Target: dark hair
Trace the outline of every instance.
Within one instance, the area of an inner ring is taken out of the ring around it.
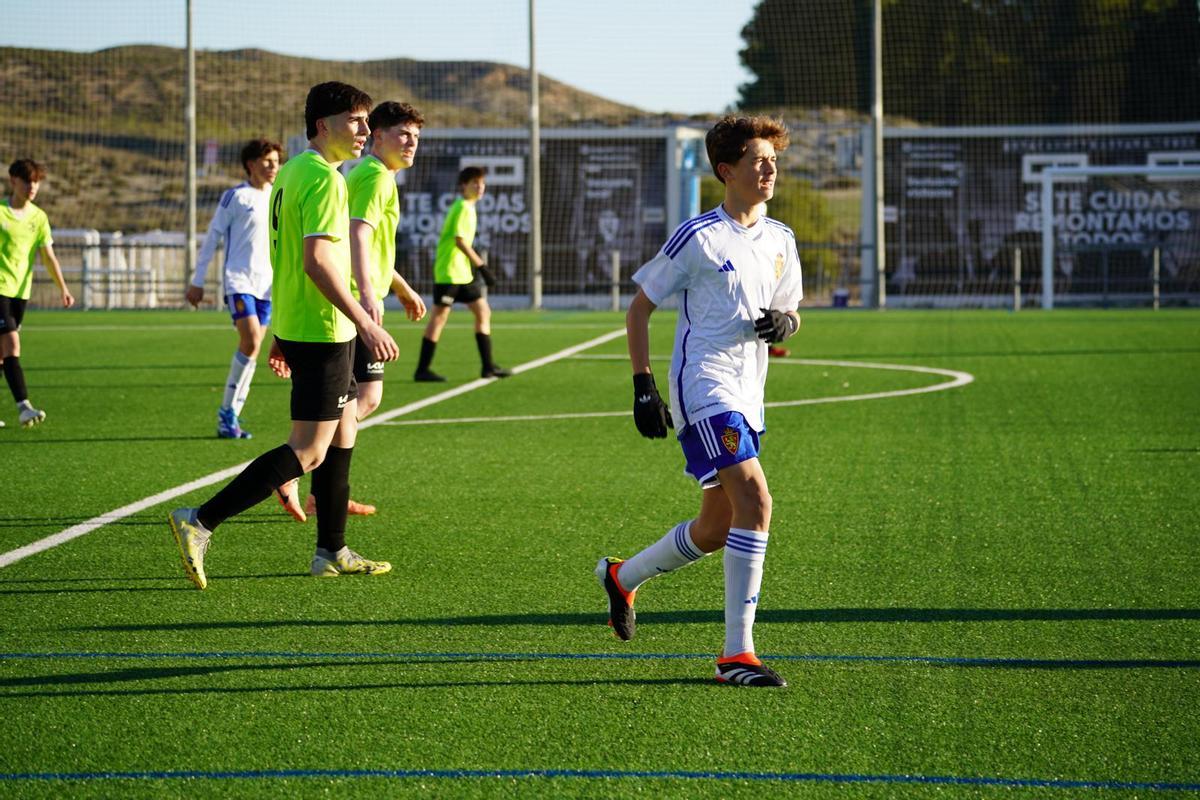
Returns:
[[[763,116],[741,117],[728,115],[721,118],[707,134],[705,139],[706,149],[711,167],[718,180],[725,183],[718,170],[718,165],[723,163],[733,165],[746,153],[748,142],[753,139],[764,139],[770,142],[778,152],[787,148],[789,140],[787,128],[781,120]]]
[[[18,159],[11,164],[8,172],[10,176],[20,178],[30,182],[41,181],[46,175],[46,170],[43,165],[31,159]]]
[[[265,157],[273,152],[279,153],[282,158],[283,151],[279,143],[263,138],[259,138],[248,141],[242,148],[240,156],[244,170],[249,174],[249,162]]]
[[[478,178],[484,177],[487,174],[485,168],[477,166],[468,166],[461,170],[458,176],[457,182],[460,187]]]
[[[348,112],[370,109],[372,101],[368,94],[348,84],[332,81],[313,86],[308,93],[305,105],[306,134],[310,140],[317,135],[316,123],[319,119]]]
[[[391,101],[385,101],[376,106],[370,113],[368,121],[369,126],[372,131],[383,128],[390,128],[398,125],[411,123],[420,128],[424,125],[424,119],[421,113],[410,104]]]

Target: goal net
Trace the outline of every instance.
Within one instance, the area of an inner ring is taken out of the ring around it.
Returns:
[[[674,3],[538,4],[536,23],[540,103],[541,241],[534,242],[528,23],[525,3],[481,3],[465,21],[454,4],[384,7],[339,15],[314,0],[297,0],[284,10],[216,1],[194,4],[197,238],[202,238],[222,192],[244,177],[237,155],[247,139],[265,135],[294,155],[304,144],[302,109],[307,87],[332,78],[354,84],[378,100],[408,101],[425,113],[426,125],[416,164],[396,177],[402,205],[396,266],[422,293],[431,290],[434,245],[463,166],[486,166],[489,189],[479,207],[478,241],[498,275],[492,304],[529,306],[536,250],[546,306],[608,308],[631,297],[633,271],[655,253],[677,225],[724,196],[707,163],[702,136],[725,111],[782,116],[792,133],[769,212],[796,231],[808,305],[857,304],[874,295],[874,140],[869,122],[872,93],[872,3],[837,0],[777,0],[684,7]],[[887,305],[967,306],[1008,304],[1019,260],[1026,297],[1038,297],[1039,227],[1021,227],[1046,165],[1139,165],[1200,150],[1200,15],[1190,0],[1132,3],[1030,0],[883,0],[884,218]],[[135,0],[50,1],[5,8],[0,45],[0,160],[33,157],[50,170],[41,194],[65,269],[85,307],[180,307],[187,282],[186,5]],[[1159,252],[1163,275],[1187,274],[1196,256],[1187,241]],[[220,255],[208,271],[206,303],[220,303]],[[41,269],[35,273],[35,303],[54,302],[54,289]],[[1193,195],[1185,190],[1177,213],[1197,218]]]
[[[1034,214],[1040,234],[1041,259],[1038,272],[1040,304],[1047,309],[1060,304],[1130,304],[1154,302],[1194,302],[1200,298],[1200,152],[1174,155],[1151,167],[1115,166],[1053,167],[1044,171]]]

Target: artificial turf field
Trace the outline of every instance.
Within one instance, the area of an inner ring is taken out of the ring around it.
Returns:
[[[506,366],[535,363],[514,378],[470,388],[479,368],[466,313],[454,314],[434,364],[450,385],[411,383],[420,326],[389,317],[403,354],[389,369],[382,412],[433,400],[360,432],[351,495],[380,506],[376,517],[350,519],[350,546],[397,565],[389,576],[320,580],[306,576],[315,531],[267,502],[219,528],[206,560],[210,588],[200,593],[185,578],[165,519],[170,509],[204,501],[223,481],[150,505],[137,502],[251,459],[286,438],[288,386],[261,366],[242,419],[253,441],[215,440],[215,413],[236,336],[219,313],[30,313],[21,337],[31,398],[49,414],[39,429],[18,429],[11,404],[3,405],[0,555],[90,521],[91,532],[0,567],[0,797],[430,796],[701,797],[1152,797],[1200,795],[1200,312],[1070,311],[1038,312],[807,312],[790,359],[771,362],[767,402],[828,401],[768,407],[762,459],[775,502],[756,636],[759,653],[791,683],[780,691],[716,685],[712,660],[723,639],[720,555],[648,584],[638,593],[639,635],[627,644],[612,637],[592,569],[600,555],[630,556],[694,513],[699,498],[674,441],[645,441],[634,431],[623,335],[563,354],[623,327],[618,314],[497,313],[496,356]],[[974,382],[937,391],[844,401],[832,399],[950,385],[948,374],[822,363],[802,359],[925,367],[970,374]],[[660,310],[651,333],[657,373],[665,377],[675,317]]]

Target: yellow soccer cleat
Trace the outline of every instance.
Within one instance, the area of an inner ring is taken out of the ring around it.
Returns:
[[[210,542],[211,533],[203,528],[196,520],[196,508],[179,508],[169,514],[169,521],[172,532],[179,549],[185,573],[197,588],[202,590],[206,588],[207,582],[204,567],[204,558]]]
[[[310,574],[317,577],[335,577],[345,575],[381,575],[390,572],[392,568],[391,562],[381,561],[375,561],[364,558],[347,547],[343,547],[336,555],[335,559],[331,560],[319,554],[314,555],[310,569]]]

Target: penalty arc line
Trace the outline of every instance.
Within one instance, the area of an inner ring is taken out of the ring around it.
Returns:
[[[188,493],[232,477],[242,471],[251,461],[241,463],[155,494],[108,512],[16,549],[0,554],[0,569],[26,558],[53,548],[92,532],[97,529]],[[498,380],[495,378],[482,378],[376,415],[358,425],[360,430],[384,423],[395,418],[484,387]],[[625,329],[618,329],[543,357],[525,363],[512,368],[514,375],[550,364],[625,335]]]
[[[974,381],[974,375],[965,372],[931,367],[868,362],[808,359],[790,359],[779,363],[794,366],[832,366],[904,371],[944,376],[950,380],[927,386],[870,393],[767,402],[763,405],[767,408],[777,408],[891,398],[948,390],[968,385]],[[630,411],[603,411],[599,412],[576,412],[536,415],[512,415],[508,416],[419,419],[394,421],[380,420],[383,425],[404,426],[566,420],[614,417],[629,417]],[[614,360],[628,358],[623,356],[589,355],[576,357],[588,360]]]

